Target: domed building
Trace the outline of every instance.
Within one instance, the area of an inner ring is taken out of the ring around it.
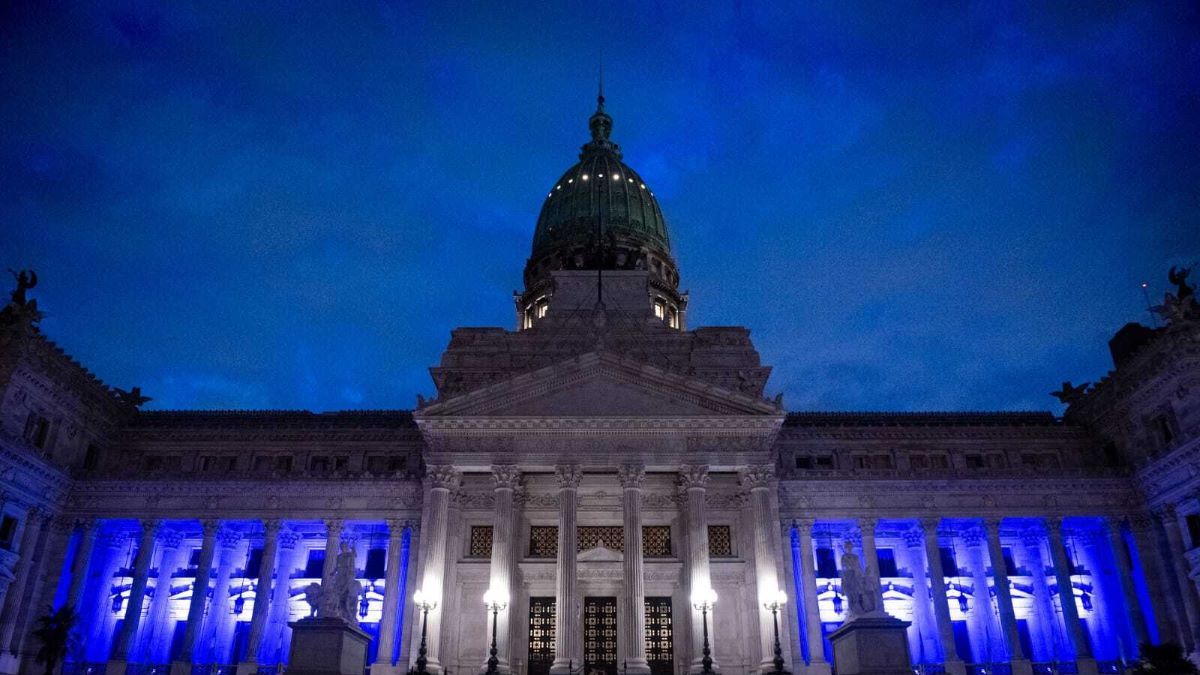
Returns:
[[[913,673],[1119,673],[1145,644],[1178,643],[1194,658],[1200,648],[1200,472],[1200,349],[1200,315],[1185,273],[1173,271],[1164,327],[1126,327],[1112,342],[1115,370],[1093,386],[1061,386],[1066,412],[874,413],[791,411],[765,393],[769,374],[744,327],[690,327],[666,218],[650,184],[624,162],[601,96],[578,161],[547,186],[516,304],[514,328],[458,328],[431,374],[438,394],[409,410],[331,412],[143,410],[141,391],[110,388],[40,330],[33,275],[22,275],[0,321],[0,673],[41,673],[33,629],[45,608],[71,609],[79,620],[64,672],[98,674],[308,672],[303,640],[312,614],[358,625],[365,648],[361,665],[372,674],[484,672],[495,635],[495,672],[525,675],[727,673],[788,672],[829,675],[835,664],[829,635],[868,607],[900,620]]]

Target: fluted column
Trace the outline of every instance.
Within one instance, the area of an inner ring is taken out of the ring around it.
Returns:
[[[1073,646],[1080,675],[1097,675],[1097,666],[1092,654],[1090,644],[1079,619],[1070,572],[1070,566],[1064,542],[1063,522],[1061,518],[1049,518],[1048,523],[1048,536],[1051,554],[1054,564],[1060,607],[1067,631]]]
[[[410,521],[406,524],[408,531],[408,543],[403,553],[408,561],[407,568],[407,575],[403,583],[404,592],[398,599],[401,608],[400,613],[399,648],[397,652],[396,664],[397,671],[405,670],[410,662],[409,657],[409,650],[417,647],[411,641],[405,638],[405,634],[414,623],[414,618],[416,614],[414,603],[410,601],[418,577],[421,546],[420,537],[420,523],[416,521]]]
[[[912,573],[914,582],[913,601],[913,615],[918,631],[920,643],[919,660],[923,663],[940,663],[944,657],[940,643],[933,605],[928,591],[927,580],[928,571],[925,559],[923,531],[917,527],[905,531],[902,535],[908,560],[908,566]]]
[[[777,556],[773,544],[773,532],[775,520],[771,506],[771,495],[774,482],[773,465],[753,465],[741,472],[741,485],[748,490],[754,548],[757,601],[755,605],[758,617],[759,650],[758,669],[764,672],[773,668],[774,652],[774,629],[775,623],[772,613],[762,605],[774,600],[774,595],[780,589],[776,562]],[[781,634],[781,641],[786,644],[787,634]],[[752,659],[755,653],[749,652]],[[786,621],[782,627],[786,629]]]
[[[376,675],[395,672],[393,665],[398,614],[404,601],[400,593],[400,580],[399,575],[402,564],[401,550],[405,536],[406,522],[399,519],[392,518],[387,520],[389,535],[386,563],[384,590],[382,604],[381,620],[379,626],[377,656],[371,672]]]
[[[645,630],[644,563],[642,533],[642,503],[645,472],[643,465],[627,464],[620,467],[618,477],[622,487],[623,529],[623,565],[625,601],[622,608],[623,614],[619,623],[621,644],[625,647],[626,658],[623,669],[635,675],[646,675],[651,671],[646,657]]]
[[[50,527],[49,515],[37,507],[32,507],[27,512],[18,551],[20,557],[15,569],[16,574],[8,589],[3,605],[3,611],[0,615],[0,650],[8,653],[10,645],[17,634],[17,626],[21,615],[29,610],[26,595],[26,591],[36,573],[37,561],[45,544]]]
[[[65,606],[72,608],[78,617],[83,618],[80,602],[84,591],[89,567],[94,550],[99,530],[97,521],[90,519],[80,523],[80,539],[71,568],[71,577],[69,581],[65,602]]]
[[[322,588],[326,588],[331,581],[335,569],[344,527],[344,519],[326,519],[325,524],[327,533],[324,552],[321,583]]]
[[[258,660],[260,664],[273,665],[280,663],[286,656],[287,637],[291,629],[287,624],[291,594],[291,576],[296,566],[297,545],[301,538],[300,533],[287,527],[281,527],[278,536],[279,548],[274,596],[271,600],[264,636],[258,651]]]
[[[271,602],[273,595],[273,582],[278,550],[280,521],[276,519],[263,520],[263,546],[250,624],[248,631],[244,659],[237,666],[236,675],[254,675],[257,671],[259,652],[271,607]]]
[[[201,654],[204,662],[223,665],[229,663],[232,649],[232,637],[234,618],[231,611],[230,595],[229,590],[232,573],[237,561],[237,550],[242,539],[240,532],[225,528],[218,535],[217,575],[214,580],[212,599],[205,617]]]
[[[428,512],[428,526],[426,555],[421,588],[428,599],[437,602],[438,609],[428,613],[427,645],[427,669],[436,675],[442,672],[440,657],[442,618],[445,614],[444,583],[446,568],[448,531],[450,515],[450,492],[458,487],[460,476],[459,472],[450,466],[428,466],[427,479],[431,485]]]
[[[681,467],[679,475],[686,506],[686,515],[688,550],[686,574],[688,578],[688,604],[692,637],[691,651],[692,659],[688,672],[695,673],[702,670],[703,625],[701,613],[692,606],[690,595],[701,589],[711,588],[711,580],[706,502],[706,489],[709,475],[707,465],[689,465]],[[709,638],[714,670],[718,670],[716,644],[717,608],[709,609],[708,625],[710,633]]]
[[[944,572],[941,560],[940,548],[938,540],[938,529],[941,519],[931,518],[922,520],[920,526],[923,530],[925,543],[926,557],[935,616],[947,675],[965,675],[965,665],[957,652],[949,609]]]
[[[1058,624],[1049,586],[1046,580],[1046,566],[1042,550],[1045,537],[1041,528],[1031,528],[1022,532],[1021,536],[1031,573],[1034,608],[1031,624],[1032,637],[1036,640],[1032,659],[1036,661],[1054,661],[1059,660],[1056,637]]]
[[[972,526],[962,532],[963,541],[967,549],[974,590],[970,615],[975,625],[975,636],[971,639],[975,649],[975,662],[986,663],[1004,659],[996,653],[994,647],[997,643],[1002,644],[1004,640],[993,620],[993,611],[984,555],[986,535],[982,527]]]
[[[217,520],[205,520],[201,522],[203,530],[202,543],[185,627],[179,652],[171,667],[171,675],[190,675],[197,639],[201,632],[208,597],[212,563],[215,552],[216,536],[219,524]]]
[[[823,631],[819,610],[819,602],[817,590],[812,532],[815,521],[811,519],[801,519],[796,522],[797,536],[797,545],[799,549],[806,632],[809,656],[807,675],[830,675],[831,669],[830,664],[825,660]]]
[[[1136,658],[1141,645],[1150,643],[1150,639],[1144,614],[1134,584],[1132,568],[1119,521],[1112,518],[1105,518],[1105,527],[1111,556],[1115,562],[1116,571],[1129,621],[1135,635],[1136,643],[1131,655]]]
[[[130,541],[130,534],[122,531],[107,532],[98,538],[102,553],[94,572],[87,583],[91,589],[90,593],[85,591],[83,605],[84,611],[79,624],[83,630],[80,641],[84,644],[87,660],[95,662],[107,661],[111,655],[113,622],[109,618],[113,589],[113,579],[122,562],[122,553]]]
[[[1200,651],[1200,605],[1198,605],[1196,589],[1189,575],[1189,564],[1186,557],[1181,535],[1181,523],[1174,506],[1168,506],[1157,514],[1160,520],[1166,536],[1169,550],[1169,565],[1177,582],[1193,654]]]
[[[1131,518],[1130,525],[1135,547],[1142,567],[1151,605],[1144,614],[1153,616],[1158,629],[1160,642],[1175,642],[1184,646],[1189,653],[1193,647],[1189,642],[1190,633],[1186,628],[1186,620],[1176,594],[1168,592],[1167,580],[1171,574],[1160,544],[1155,519],[1146,513]]]
[[[141,523],[142,531],[133,571],[133,577],[123,622],[116,639],[107,671],[110,675],[122,675],[128,662],[130,646],[140,622],[147,582],[148,571],[153,557],[155,541],[161,524],[159,520],[146,520]]]
[[[1001,628],[1004,635],[1013,675],[1032,675],[1032,666],[1020,642],[1004,556],[1000,536],[1001,518],[986,519],[987,540],[989,556],[992,568],[992,573],[1001,623]]]
[[[494,483],[494,504],[495,511],[490,566],[490,588],[502,593],[510,599],[506,607],[499,612],[496,621],[498,672],[505,674],[511,672],[510,657],[514,612],[516,608],[516,590],[514,582],[515,573],[514,494],[520,484],[521,472],[518,467],[511,465],[497,465],[492,467]]]
[[[582,636],[581,603],[578,595],[577,542],[578,538],[577,521],[578,489],[583,473],[580,467],[575,465],[561,465],[556,467],[556,474],[559,484],[557,496],[559,514],[556,583],[556,655],[550,670],[552,675],[569,675],[572,663],[582,665]]]
[[[876,542],[876,536],[877,518],[857,518],[863,553],[863,562],[865,566],[865,572],[875,582],[871,585],[875,590],[874,606],[881,612],[885,611],[883,602]]]
[[[182,535],[179,531],[163,529],[159,539],[161,551],[156,582],[140,640],[142,647],[140,653],[151,663],[160,663],[169,657],[170,635],[167,624],[172,574],[178,566],[181,553]]]

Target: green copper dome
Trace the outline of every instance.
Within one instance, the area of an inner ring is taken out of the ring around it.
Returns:
[[[636,172],[622,162],[619,147],[609,140],[613,120],[603,110],[604,98],[599,96],[597,110],[589,122],[592,140],[583,146],[579,162],[567,170],[549,189],[539,216],[533,241],[531,262],[556,253],[564,257],[569,251],[596,248],[598,232],[605,238],[604,246],[620,244],[631,249],[646,248],[661,256],[669,256],[670,248],[666,223],[659,205],[650,189]]]

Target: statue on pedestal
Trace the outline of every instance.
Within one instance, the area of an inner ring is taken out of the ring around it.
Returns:
[[[848,620],[856,617],[881,612],[877,605],[878,593],[878,583],[869,567],[864,569],[850,541],[845,541],[844,546],[844,552],[841,558],[841,588],[846,601]]]
[[[317,614],[318,618],[337,618],[354,625],[358,623],[356,609],[363,586],[355,579],[356,569],[356,554],[352,545],[342,542],[332,577],[327,588],[321,588]]]

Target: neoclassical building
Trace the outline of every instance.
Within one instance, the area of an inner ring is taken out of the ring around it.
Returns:
[[[39,330],[33,276],[22,276],[0,321],[0,672],[39,673],[31,629],[51,608],[72,607],[79,619],[67,670],[82,673],[249,673],[286,671],[292,622],[309,615],[309,587],[328,579],[342,541],[357,550],[360,624],[372,637],[367,663],[372,675],[403,673],[414,664],[423,620],[412,599],[417,588],[437,604],[427,615],[429,671],[454,675],[480,672],[487,658],[490,618],[481,598],[489,588],[509,596],[497,627],[501,672],[535,675],[587,672],[681,675],[698,670],[703,629],[692,594],[712,588],[718,597],[707,624],[717,671],[733,675],[762,672],[772,667],[775,619],[763,601],[787,594],[778,623],[783,657],[791,672],[828,675],[834,666],[827,635],[845,619],[838,567],[847,541],[878,578],[885,611],[907,622],[913,666],[924,673],[1117,672],[1145,643],[1176,642],[1195,656],[1200,648],[1200,316],[1185,275],[1174,271],[1161,327],[1126,326],[1111,341],[1115,369],[1094,385],[1062,387],[1067,413],[910,413],[790,412],[765,393],[769,374],[744,327],[690,327],[666,220],[650,186],[623,161],[601,99],[578,161],[547,188],[516,306],[515,328],[458,328],[432,373],[437,395],[409,410],[333,412],[144,410],[140,390],[120,391],[102,382]]]

